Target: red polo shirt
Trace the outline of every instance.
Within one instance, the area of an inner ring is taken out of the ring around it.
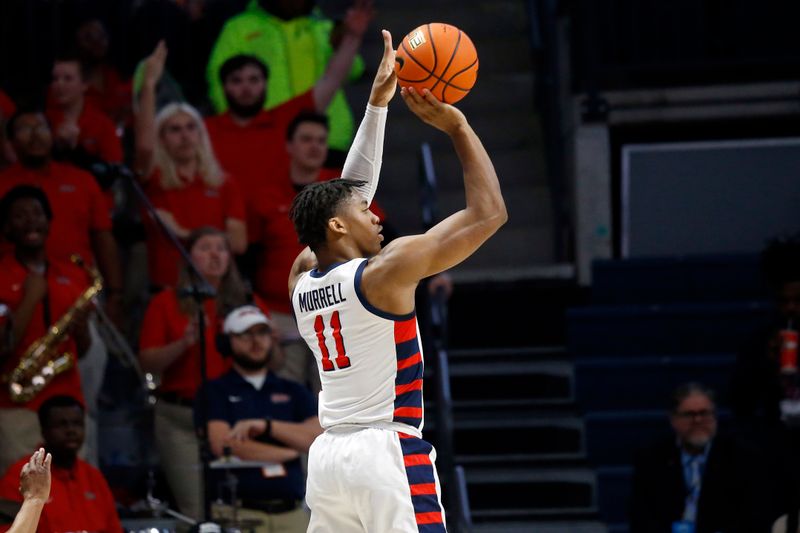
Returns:
[[[94,257],[91,245],[91,232],[111,229],[111,218],[99,186],[91,175],[71,165],[52,162],[42,170],[28,169],[17,163],[0,173],[0,198],[16,185],[31,185],[39,187],[44,190],[52,207],[53,217],[47,242],[47,255],[55,260],[68,262],[71,254],[78,253],[87,261],[93,261]],[[8,250],[7,244],[3,251]]]
[[[49,262],[46,276],[48,288],[47,296],[37,304],[19,345],[13,356],[2,365],[2,375],[16,367],[22,354],[35,341],[44,335],[48,327],[58,320],[73,304],[77,298],[88,285],[86,273],[71,263]],[[0,386],[0,408],[23,407],[36,411],[45,400],[56,395],[68,395],[83,401],[79,372],[76,366],[59,375],[36,396],[29,402],[22,404],[13,403],[10,398],[7,385]],[[29,271],[17,261],[12,252],[0,258],[0,301],[16,311],[22,301],[24,294],[23,287]],[[59,354],[69,350],[76,358],[77,350],[74,341],[68,337],[60,348]],[[45,315],[45,298],[49,306],[49,318]]]
[[[78,458],[71,469],[58,468],[54,463],[51,467],[51,483],[50,496],[43,508],[37,531],[39,533],[57,533],[82,531],[104,533],[121,533],[122,528],[111,491],[101,472],[86,462]],[[0,498],[16,501],[23,501],[18,489],[20,472],[29,459],[25,457],[10,467],[0,481]]]
[[[237,184],[227,177],[219,187],[213,187],[205,183],[200,175],[196,175],[191,181],[187,180],[182,188],[172,189],[164,189],[161,184],[160,172],[156,171],[148,179],[145,190],[154,207],[170,212],[179,225],[188,230],[192,230],[202,226],[211,226],[225,231],[227,219],[245,221],[245,211],[243,199]],[[151,284],[162,286],[174,286],[182,263],[179,253],[149,216],[145,214],[144,219],[147,236],[147,246],[150,280]]]
[[[287,169],[283,175],[281,181],[268,186],[263,186],[255,196],[260,200],[254,204],[254,229],[252,233],[262,245],[257,264],[255,279],[256,293],[266,301],[268,306],[276,311],[287,314],[291,312],[287,290],[289,273],[292,265],[297,256],[305,247],[299,243],[293,224],[288,215],[291,204],[296,194],[296,190],[290,180]],[[340,176],[340,170],[322,169],[317,181],[326,181]]]
[[[223,168],[235,177],[246,200],[249,227],[250,217],[255,207],[253,200],[260,187],[276,179],[282,179],[288,167],[289,158],[286,149],[286,131],[289,124],[302,110],[315,110],[312,91],[310,90],[270,110],[262,110],[244,126],[237,124],[228,112],[206,118],[205,122],[216,154]],[[256,241],[251,233],[250,242]]]
[[[102,91],[90,84],[85,94],[85,100],[111,118],[119,120],[123,119],[126,124],[130,124],[130,110],[132,99],[132,80],[123,80],[115,68],[104,64],[99,67],[103,84]]]
[[[86,101],[77,124],[80,130],[78,141],[79,145],[89,154],[108,162],[122,162],[123,154],[121,143],[116,131],[115,125],[107,115]],[[48,105],[46,112],[47,118],[54,133],[64,121],[64,114],[61,109],[53,105]]]
[[[143,321],[140,336],[140,350],[162,347],[183,337],[190,318],[182,313],[179,301],[173,289],[166,289],[154,296],[148,305]],[[161,377],[160,392],[165,393],[174,393],[188,401],[193,401],[200,384],[200,351],[199,344],[195,344],[186,351],[164,370]],[[207,300],[204,304],[206,323],[205,337],[207,350],[206,359],[207,379],[215,379],[231,368],[230,359],[222,357],[216,349],[215,336],[220,331],[224,317],[217,317],[215,300]],[[256,298],[255,303],[266,315],[270,313],[260,298]]]

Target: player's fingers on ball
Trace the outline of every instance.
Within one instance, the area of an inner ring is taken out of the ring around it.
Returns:
[[[426,88],[422,92],[422,97],[425,101],[431,105],[436,106],[441,105],[441,102],[435,97],[431,91]]]

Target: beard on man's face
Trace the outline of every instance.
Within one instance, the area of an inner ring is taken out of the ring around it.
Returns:
[[[248,104],[241,104],[234,100],[230,95],[226,93],[225,97],[228,104],[229,111],[234,115],[245,118],[251,118],[255,116],[260,112],[264,105],[266,95],[262,94],[255,102]]]
[[[256,361],[249,357],[234,353],[232,356],[233,360],[241,367],[247,370],[260,370],[266,367],[269,361],[269,354],[266,355],[263,360]]]

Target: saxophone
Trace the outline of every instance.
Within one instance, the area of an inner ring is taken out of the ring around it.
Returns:
[[[95,267],[88,267],[79,255],[71,255],[72,262],[82,267],[89,273],[92,283],[74,302],[70,308],[50,327],[46,333],[31,344],[25,351],[16,367],[5,379],[8,384],[10,397],[14,403],[24,403],[30,401],[58,375],[72,368],[76,360],[75,355],[70,352],[58,353],[58,349],[66,337],[77,314],[85,310],[90,304],[92,300],[102,289],[102,279]]]

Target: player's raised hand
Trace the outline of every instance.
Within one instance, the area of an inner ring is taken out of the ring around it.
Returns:
[[[401,95],[409,109],[415,114],[424,122],[450,135],[454,133],[463,126],[467,125],[467,121],[463,113],[452,105],[440,102],[427,88],[422,90],[422,94],[412,87],[401,87]]]
[[[389,31],[382,29],[382,33],[384,44],[384,53],[380,64],[377,70],[371,91],[369,101],[371,105],[382,107],[387,106],[389,102],[395,94],[397,83],[395,68],[395,57],[396,53],[392,45],[392,37]]]

